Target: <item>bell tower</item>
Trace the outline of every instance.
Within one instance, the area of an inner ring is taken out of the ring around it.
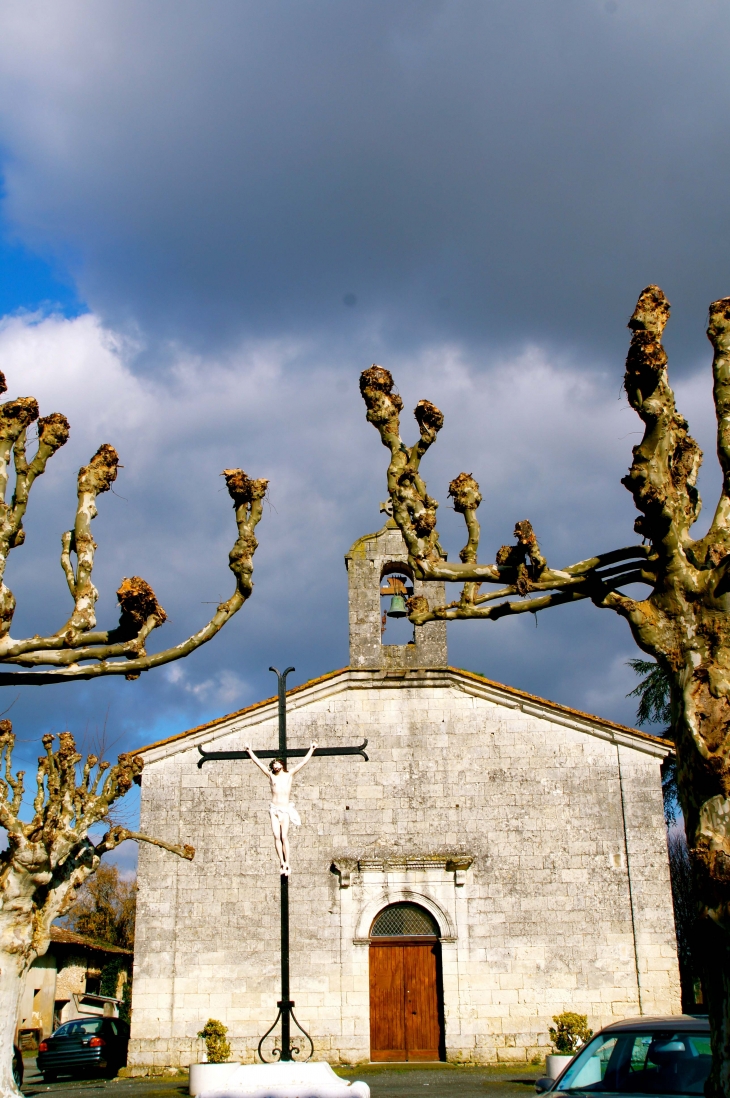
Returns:
[[[416,596],[425,596],[432,607],[445,604],[445,588],[442,582],[422,582],[412,578],[405,544],[399,529],[391,516],[378,532],[360,537],[345,556],[349,588],[349,621],[350,667],[354,669],[374,669],[442,668],[447,666],[447,637],[445,621],[429,622],[422,626],[415,626],[413,643],[399,644],[383,643],[381,608],[381,583],[395,574],[406,577]],[[390,515],[389,501],[380,508]]]

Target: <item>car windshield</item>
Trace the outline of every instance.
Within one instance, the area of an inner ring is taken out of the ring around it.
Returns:
[[[561,1091],[635,1094],[702,1095],[711,1064],[710,1033],[674,1031],[664,1029],[651,1032],[613,1032],[597,1036],[582,1051],[566,1071],[555,1089]]]
[[[103,1024],[103,1018],[97,1018],[93,1019],[78,1019],[67,1023],[59,1028],[53,1035],[62,1037],[77,1036],[81,1037],[96,1034],[101,1031]]]

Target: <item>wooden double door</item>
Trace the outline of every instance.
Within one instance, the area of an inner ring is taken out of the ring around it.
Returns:
[[[395,938],[370,942],[370,1020],[372,1061],[431,1061],[441,1059],[443,1054],[443,1017],[441,984],[440,945],[437,939],[426,940]]]

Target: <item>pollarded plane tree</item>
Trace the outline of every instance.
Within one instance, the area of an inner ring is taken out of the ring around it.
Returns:
[[[233,504],[239,534],[228,557],[236,588],[203,628],[182,642],[156,653],[146,653],[146,642],[153,630],[163,624],[166,616],[149,584],[136,575],[123,580],[117,594],[121,612],[117,627],[105,631],[96,629],[95,605],[98,594],[91,580],[96,547],[91,532],[98,496],[109,491],[117,475],[119,459],[113,447],[104,443],[78,474],[78,504],[73,528],[62,535],[61,564],[74,604],[69,618],[49,635],[17,640],[10,635],[16,600],[4,580],[9,553],[24,543],[23,520],[32,486],[53,455],[69,438],[69,423],[59,412],[40,418],[37,400],[28,396],[0,404],[0,665],[0,685],[37,685],[117,675],[136,680],[143,671],[185,657],[214,636],[243,605],[252,592],[253,557],[257,544],[254,530],[261,517],[267,481],[251,479],[240,469],[226,469],[223,474]],[[14,735],[9,720],[0,723],[0,825],[7,834],[7,847],[0,852],[0,1098],[18,1097],[12,1074],[12,1049],[23,978],[34,959],[47,951],[52,922],[69,910],[80,887],[98,867],[101,857],[127,839],[145,841],[192,860],[194,847],[174,844],[115,825],[109,816],[114,804],[141,778],[142,758],[122,753],[114,766],[90,754],[84,761],[69,731],[43,737],[44,754],[39,759],[32,819],[25,823],[20,817],[24,795],[24,773],[12,770]],[[37,422],[37,445],[29,458],[27,432]],[[92,838],[89,832],[105,824],[105,834]],[[13,492],[9,500],[12,461],[14,468]],[[7,389],[0,373],[0,394]]]
[[[730,297],[710,305],[708,336],[714,348],[713,370],[718,455],[723,475],[723,489],[708,534],[695,540],[690,533],[701,507],[696,481],[703,455],[678,410],[668,380],[662,334],[670,313],[668,300],[656,285],[643,290],[629,324],[632,334],[624,378],[625,393],[646,427],[623,483],[632,494],[639,514],[634,527],[644,543],[615,549],[558,569],[548,564],[529,520],[516,522],[513,544],[500,547],[493,563],[478,563],[480,485],[463,471],[448,486],[454,509],[464,517],[468,537],[457,562],[448,562],[439,542],[436,515],[438,502],[429,495],[420,471],[421,461],[444,423],[442,412],[426,399],[414,409],[421,436],[410,448],[400,438],[399,416],[403,405],[388,371],[376,365],[364,371],[359,381],[368,416],[391,455],[387,480],[394,518],[403,535],[414,577],[462,584],[457,600],[434,608],[421,596],[408,600],[409,620],[417,626],[433,620],[498,620],[586,599],[625,618],[639,647],[657,661],[671,683],[671,722],[678,760],[678,786],[706,932],[708,955],[705,980],[713,1038],[712,1093],[730,1098]],[[642,599],[623,589],[643,583],[649,592]]]
[[[32,820],[24,822],[19,818],[24,795],[24,771],[13,773],[12,760],[14,737],[9,720],[0,720],[0,824],[7,833],[7,848],[0,853],[0,1038],[3,1047],[0,1068],[0,1094],[17,1094],[12,1076],[12,1049],[24,976],[34,959],[47,951],[52,923],[68,911],[82,885],[99,866],[102,856],[127,839],[149,842],[191,861],[195,852],[192,846],[174,844],[113,824],[108,818],[115,802],[125,795],[142,772],[142,758],[124,753],[113,766],[91,754],[84,760],[69,732],[60,733],[55,751],[53,735],[43,735],[44,755],[39,758]],[[106,822],[106,829],[102,837],[90,838],[90,830]]]

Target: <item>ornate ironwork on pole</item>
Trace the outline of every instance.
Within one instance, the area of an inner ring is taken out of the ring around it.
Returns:
[[[263,1062],[288,1061],[297,1059],[301,1056],[300,1041],[296,1037],[292,1043],[291,1026],[292,1021],[303,1036],[309,1047],[305,1056],[301,1057],[303,1062],[311,1058],[314,1048],[312,1039],[297,1020],[293,1009],[296,1003],[290,999],[289,946],[289,877],[282,874],[280,878],[281,915],[281,1000],[277,1003],[278,1013],[274,1023],[258,1043],[258,1055]],[[274,1030],[281,1019],[281,1047],[274,1046],[269,1060],[262,1047],[267,1038]]]

